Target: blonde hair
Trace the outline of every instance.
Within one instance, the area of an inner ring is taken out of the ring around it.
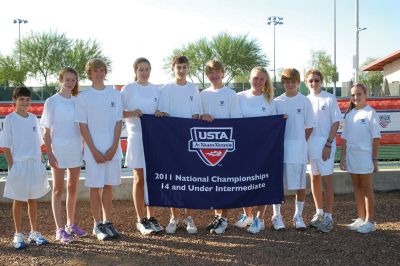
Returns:
[[[300,84],[300,73],[297,69],[293,68],[285,68],[281,75],[281,83],[283,83],[288,80],[293,81],[291,80],[295,81]]]
[[[59,72],[59,76],[58,78],[60,83],[61,83],[63,79],[65,74],[68,73],[74,74],[76,77],[76,83],[71,93],[73,97],[74,96],[78,95],[79,89],[79,78],[78,74],[76,70],[70,67],[65,67]]]
[[[96,70],[102,67],[105,69],[105,74],[107,74],[107,67],[105,62],[101,59],[97,58],[93,58],[88,61],[85,67],[85,70],[89,80],[91,80],[91,75],[90,75],[92,70]]]
[[[263,87],[263,94],[266,100],[269,102],[273,99],[274,93],[273,87],[270,76],[265,68],[260,66],[255,66],[251,71],[250,78],[251,78],[253,73],[257,71],[264,73],[266,77],[266,81]]]
[[[208,75],[211,71],[216,70],[221,70],[224,74],[225,72],[224,67],[222,63],[220,61],[216,60],[211,60],[207,62],[205,68],[206,75]]]

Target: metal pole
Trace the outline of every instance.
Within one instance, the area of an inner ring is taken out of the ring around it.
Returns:
[[[275,45],[275,24],[273,25],[274,33],[274,39],[273,37],[274,41],[274,85],[275,87],[276,79],[276,60]]]
[[[334,0],[334,63],[335,73],[335,77],[333,85],[333,93],[336,97],[336,82],[337,74],[336,57],[336,0]]]
[[[20,31],[20,27],[21,23],[18,23],[19,35],[19,65],[21,69],[21,47],[20,34],[21,36]]]
[[[355,77],[354,79],[356,84],[359,80],[359,76],[358,78],[359,72],[359,30],[360,32],[359,25],[359,0],[356,0],[356,48],[355,65]]]

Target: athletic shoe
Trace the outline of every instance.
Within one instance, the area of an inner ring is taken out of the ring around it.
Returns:
[[[107,240],[111,238],[106,232],[104,227],[103,224],[99,223],[93,227],[93,235],[96,236],[97,239],[101,241]]]
[[[186,226],[187,233],[192,234],[198,233],[197,232],[197,228],[191,216],[187,216],[189,217],[186,217],[183,221]]]
[[[166,228],[165,227],[166,233],[170,234],[174,234],[176,231],[179,224],[179,218],[173,218],[171,217],[170,221]]]
[[[215,227],[216,227],[216,226],[218,223],[218,221],[220,217],[217,215],[215,215],[212,221],[207,225],[206,230],[209,231]]]
[[[254,221],[249,227],[247,230],[247,232],[255,234],[255,233],[259,233],[260,231],[265,229],[265,226],[264,221],[263,221],[257,217],[256,218],[255,216]]]
[[[364,223],[359,226],[356,230],[358,233],[364,233],[362,234],[370,233],[376,231],[376,227],[374,222],[365,221]]]
[[[102,225],[104,232],[112,238],[115,239],[119,238],[120,236],[119,232],[116,230],[111,222],[105,222],[107,223],[103,223]]]
[[[319,227],[323,222],[324,221],[324,217],[323,215],[315,214],[314,215],[312,219],[309,224],[309,227],[315,228],[319,228]]]
[[[24,249],[26,246],[26,244],[24,240],[24,235],[21,233],[15,233],[14,236],[12,243],[15,249]]]
[[[303,216],[296,215],[298,216],[293,217],[293,223],[297,231],[298,230],[305,230],[306,228],[306,226],[302,217]]]
[[[165,229],[158,223],[157,219],[154,218],[156,217],[150,217],[150,219],[148,219],[148,220],[150,224],[150,225],[156,233],[159,233],[163,231]]]
[[[253,218],[251,218],[245,215],[246,214],[241,214],[238,220],[235,224],[236,227],[240,228],[244,228],[251,225],[253,222]]]
[[[323,232],[325,233],[329,233],[333,228],[333,220],[327,216],[325,216],[323,222],[318,226],[318,230]]]
[[[87,236],[87,232],[82,229],[75,224],[71,224],[73,225],[65,225],[65,230],[68,234],[79,237],[83,237]]]
[[[38,245],[44,245],[49,243],[48,240],[43,237],[40,233],[40,232],[35,231],[31,231],[29,234],[28,239],[28,243],[36,243]]]
[[[73,241],[73,239],[72,235],[71,235],[62,228],[60,228],[56,230],[56,240],[58,240],[63,244],[68,244],[68,243]]]
[[[283,230],[285,229],[285,225],[284,223],[281,215],[275,215],[277,216],[272,216],[272,219],[271,220],[274,230],[278,231]]]
[[[136,226],[138,230],[139,230],[142,235],[149,235],[155,233],[155,232],[151,226],[147,218],[143,218],[141,221],[136,223]]]
[[[219,217],[219,218],[215,227],[210,230],[210,233],[216,234],[220,234],[224,233],[228,226],[228,222],[227,219],[223,218],[224,217]]]
[[[350,230],[356,231],[358,228],[359,227],[364,223],[364,220],[360,218],[358,218],[354,220],[353,218],[353,223],[347,225],[347,228]]]

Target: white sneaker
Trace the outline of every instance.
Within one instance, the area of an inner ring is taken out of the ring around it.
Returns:
[[[166,230],[166,233],[170,234],[174,234],[176,232],[177,228],[179,225],[179,218],[173,218],[171,217],[170,221],[165,230]]]
[[[272,216],[271,222],[272,222],[274,230],[280,231],[281,230],[285,229],[285,225],[284,223],[281,215],[275,215],[277,216]]]
[[[263,221],[257,217],[256,218],[255,216],[254,221],[249,227],[247,230],[247,232],[255,234],[260,232],[261,231],[265,229],[265,226],[264,221]]]
[[[143,218],[141,221],[136,223],[136,226],[138,230],[143,235],[149,235],[155,233],[154,229],[153,229],[149,223],[147,218]]]
[[[186,226],[187,233],[192,234],[198,233],[197,232],[197,228],[191,216],[187,216],[189,217],[186,217],[183,221]]]
[[[347,225],[347,228],[350,230],[356,231],[358,228],[359,227],[364,223],[364,220],[360,218],[358,218],[354,220],[353,219],[353,223]]]
[[[244,228],[251,225],[253,222],[253,218],[249,217],[244,214],[241,214],[238,220],[235,224],[235,227],[242,228]]]
[[[356,230],[358,233],[362,233],[364,234],[376,231],[376,228],[375,223],[369,222],[370,221],[365,221],[364,223],[359,226]]]
[[[24,235],[21,233],[15,233],[13,239],[12,243],[15,249],[24,249],[26,246],[26,244],[24,240]]]
[[[302,217],[298,215],[293,217],[293,223],[297,231],[298,230],[306,230],[306,226]]]
[[[224,233],[228,226],[228,222],[226,218],[220,217],[216,226],[210,230],[210,233],[216,234],[220,234]]]

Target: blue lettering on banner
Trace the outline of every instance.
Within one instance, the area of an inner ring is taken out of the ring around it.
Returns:
[[[146,204],[153,206],[204,209],[214,209],[233,208],[278,203],[283,202],[283,140],[286,120],[281,115],[264,117],[229,119],[217,119],[210,123],[201,120],[169,117],[158,118],[150,115],[141,116],[143,144],[146,164],[145,192]]]

